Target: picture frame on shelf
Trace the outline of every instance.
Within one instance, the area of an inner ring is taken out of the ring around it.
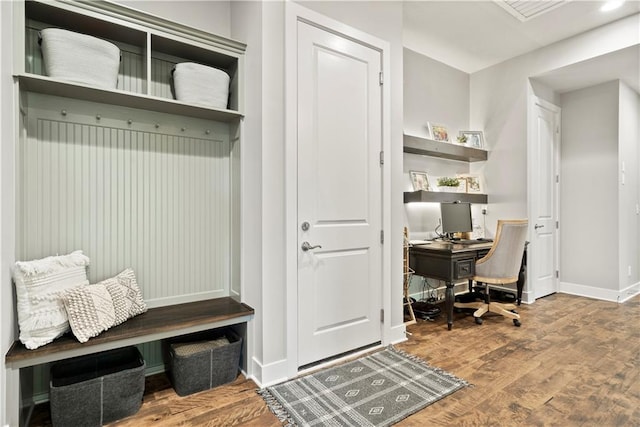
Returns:
[[[466,181],[466,193],[480,194],[484,194],[485,189],[484,188],[484,181],[481,175],[464,174],[457,176],[462,180]]]
[[[449,142],[449,135],[447,127],[443,125],[430,122],[428,122],[428,128],[430,139],[440,142]]]
[[[469,147],[481,149],[484,149],[484,140],[483,131],[459,131],[459,138],[465,137],[466,141],[465,144]]]
[[[414,191],[432,191],[430,186],[427,172],[421,171],[410,171],[410,176]]]

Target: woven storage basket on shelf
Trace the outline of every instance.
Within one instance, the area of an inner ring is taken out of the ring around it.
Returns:
[[[228,102],[230,77],[225,71],[215,68],[195,63],[188,62],[186,63],[179,63],[174,66],[173,73],[173,80],[176,99],[183,102],[197,104],[226,110]]]
[[[104,88],[113,89],[117,88],[118,74],[120,63],[120,49],[113,43],[91,36],[57,28],[47,28],[40,31],[40,41],[46,75],[55,78],[71,82],[84,84]]]
[[[51,418],[54,426],[100,426],[134,414],[141,408],[145,385],[145,363],[137,347],[126,347],[85,356],[69,359],[53,364],[51,368],[50,393]]]
[[[168,346],[169,378],[177,394],[183,396],[212,388],[235,380],[238,374],[242,344],[242,339],[230,329],[211,330],[208,334],[199,334],[181,338],[177,341],[170,342]]]

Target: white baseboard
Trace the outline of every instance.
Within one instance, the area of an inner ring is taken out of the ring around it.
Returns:
[[[635,296],[640,294],[640,282],[633,284],[622,290],[606,289],[590,286],[566,282],[560,282],[559,287],[559,292],[601,300],[614,302],[618,303],[622,303]]]
[[[264,365],[255,358],[250,359],[253,366],[252,372],[254,373],[250,377],[260,388],[265,387],[282,382],[290,378],[287,373],[289,368],[287,359],[284,359]]]
[[[404,323],[390,328],[390,332],[388,338],[387,336],[384,343],[383,341],[383,345],[390,344],[396,344],[407,340],[406,331],[406,326]]]
[[[251,361],[253,368],[252,370],[253,374],[248,377],[256,383],[261,388],[281,383],[292,378],[289,374],[289,365],[288,360],[284,359],[268,364],[263,364],[254,357]],[[322,367],[329,366],[362,354],[368,353],[377,348],[384,348],[386,344],[380,344],[375,346],[366,348],[358,351],[348,353],[342,357],[314,365],[308,370],[315,370]],[[405,334],[406,326],[402,324],[391,328],[389,337],[385,341],[389,344],[393,344],[401,342],[407,339]],[[307,371],[297,371],[294,376],[300,375]]]

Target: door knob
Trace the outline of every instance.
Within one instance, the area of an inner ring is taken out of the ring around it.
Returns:
[[[540,225],[536,224],[534,227],[535,231],[536,230],[540,228],[543,228],[544,226],[545,225]]]
[[[306,252],[307,251],[318,248],[320,248],[323,246],[319,245],[314,245],[312,246],[309,242],[305,241],[304,241],[301,246],[301,249]]]

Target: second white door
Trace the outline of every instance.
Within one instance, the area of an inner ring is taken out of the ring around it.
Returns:
[[[559,177],[558,173],[560,122],[560,108],[541,99],[534,99],[533,147],[532,167],[533,173],[531,186],[532,212],[530,224],[532,228],[532,240],[529,255],[530,263],[528,275],[529,286],[533,288],[535,299],[557,292],[557,265],[558,261],[557,226],[558,185]]]
[[[351,39],[304,22],[298,21],[297,69],[298,217],[298,366],[304,365],[381,341],[382,250],[381,233],[382,197],[380,154],[382,137],[381,55],[379,51]]]

